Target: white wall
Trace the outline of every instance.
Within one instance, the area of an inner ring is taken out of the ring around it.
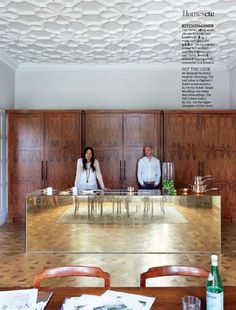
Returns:
[[[107,66],[102,67],[64,66],[58,67],[57,66],[22,66],[17,69],[16,74],[16,108],[20,108],[69,109],[161,109],[169,108],[176,109],[181,108],[181,67],[157,67]],[[229,74],[227,70],[221,69],[216,69],[213,71],[214,77],[214,90],[212,96],[213,109],[225,109],[229,108]]]
[[[0,60],[0,107],[1,109],[14,108],[15,98],[15,73],[13,69]]]
[[[0,225],[6,222],[8,209],[7,202],[7,168],[6,147],[6,116],[4,111],[0,109]]]
[[[14,70],[9,66],[0,60],[0,225],[6,222],[8,209],[7,202],[7,151],[6,146],[7,140],[6,117],[4,110],[8,108],[14,108],[15,86],[15,74]]]
[[[236,65],[235,67],[231,69],[230,74],[230,104],[231,102],[230,108],[232,109],[236,109]]]

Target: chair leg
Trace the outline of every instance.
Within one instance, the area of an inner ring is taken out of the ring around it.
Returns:
[[[88,203],[88,216],[89,218],[92,214],[92,202],[91,197],[88,196],[87,205]]]
[[[129,216],[129,202],[126,201],[125,203],[125,207],[127,216]]]
[[[117,214],[121,214],[121,201],[119,200],[117,200]]]
[[[78,210],[79,212],[79,207],[80,203],[78,199],[76,197],[75,199],[75,206],[74,215],[75,217]]]
[[[164,199],[162,197],[160,201],[160,206],[162,214],[165,215],[164,203]]]
[[[102,217],[103,213],[103,201],[100,201],[100,214]]]

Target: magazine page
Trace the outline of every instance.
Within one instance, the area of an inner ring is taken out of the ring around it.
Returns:
[[[100,297],[101,296],[89,295],[85,294],[78,297],[76,297],[66,298],[62,306],[62,309],[65,310],[78,310],[80,309],[85,310],[92,302],[92,304],[97,302]]]
[[[1,291],[0,294],[0,310],[25,310],[30,309],[28,310],[36,309],[36,305],[38,292],[38,289],[24,289],[22,290]]]
[[[126,305],[128,309],[146,310],[150,309],[155,299],[154,297],[149,297],[141,295],[135,294],[126,293],[109,290],[107,290],[101,297],[105,300],[112,300],[116,302],[122,302]]]
[[[63,305],[62,310],[78,310],[80,309],[85,310],[99,310],[118,309],[123,310],[121,309],[128,310],[149,310],[154,302],[155,298],[151,297],[148,297],[140,295],[107,290],[104,294],[100,296],[88,295],[83,295],[79,297],[74,297],[66,299]]]

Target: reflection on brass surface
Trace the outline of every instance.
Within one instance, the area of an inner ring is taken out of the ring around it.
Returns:
[[[131,196],[124,192],[97,193],[88,196],[67,194],[63,196],[61,191],[51,196],[44,195],[39,191],[27,195],[26,199],[27,209],[26,238],[26,248],[28,252],[69,253],[184,253],[221,253],[221,217],[220,196],[201,195],[197,196],[182,195],[178,196],[162,196],[155,192],[134,192]]]

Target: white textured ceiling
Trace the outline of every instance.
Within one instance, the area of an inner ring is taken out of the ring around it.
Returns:
[[[37,63],[47,62],[52,63],[94,63],[98,64],[111,63],[137,63],[152,64],[181,62],[181,24],[190,22],[215,23],[215,32],[212,38],[216,46],[212,49],[215,63],[231,63],[235,61],[236,55],[236,0],[207,0],[203,1],[189,0],[80,0],[0,0],[0,51],[12,58],[18,63],[32,62]],[[209,18],[187,18],[182,16],[183,9],[191,11],[213,11],[216,16]]]

